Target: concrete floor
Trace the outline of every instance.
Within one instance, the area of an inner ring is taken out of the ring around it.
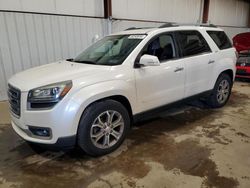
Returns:
[[[124,144],[118,150],[111,154],[98,158],[91,158],[76,150],[67,153],[61,152],[46,152],[38,154],[31,150],[31,148],[15,134],[10,126],[8,117],[5,113],[7,109],[6,104],[0,103],[0,115],[1,120],[0,131],[0,187],[21,187],[25,188],[60,187],[75,187],[79,188],[92,187],[165,187],[169,188],[176,187],[188,187],[192,188],[201,187],[223,187],[227,188],[234,187],[250,188],[250,83],[244,82],[235,83],[232,95],[228,104],[223,108],[215,110],[209,109],[200,109],[196,107],[188,108],[181,110],[176,114],[162,114],[161,117],[140,123],[133,128]]]

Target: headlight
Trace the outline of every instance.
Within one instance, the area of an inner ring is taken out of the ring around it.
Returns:
[[[55,104],[63,98],[69,91],[72,87],[72,81],[64,81],[66,82],[61,82],[44,86],[30,90],[28,96],[28,102],[31,103],[31,107],[33,108],[35,106],[32,106],[33,102],[35,104],[39,103],[40,104],[50,104],[50,106],[44,106],[47,107],[51,107],[52,104]]]

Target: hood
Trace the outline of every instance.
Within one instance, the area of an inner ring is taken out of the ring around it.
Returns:
[[[110,66],[94,65],[87,64],[77,63],[66,61],[59,61],[61,62],[57,62],[29,69],[25,71],[15,74],[9,81],[9,83],[15,87],[19,88],[22,91],[28,91],[35,88],[42,86],[59,82],[68,80],[72,80],[76,79],[80,77],[87,77],[89,76],[99,74],[97,75],[103,74],[110,71],[111,67]]]
[[[242,33],[238,34],[234,37],[233,38],[233,42],[235,49],[236,47],[237,52],[246,51],[250,50],[250,32],[246,32],[248,33]]]

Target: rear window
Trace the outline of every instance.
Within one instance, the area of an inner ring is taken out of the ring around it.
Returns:
[[[220,50],[227,49],[232,47],[232,45],[229,39],[225,33],[226,32],[220,31],[207,31],[207,32],[216,44]]]

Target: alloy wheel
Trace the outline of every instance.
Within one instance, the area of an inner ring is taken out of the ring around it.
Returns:
[[[226,80],[222,80],[218,87],[217,94],[217,101],[221,104],[222,104],[228,99],[230,92],[230,85],[228,81]]]
[[[112,110],[108,110],[98,115],[98,116],[94,121],[92,125],[91,126],[90,135],[92,143],[98,148],[102,149],[106,149],[111,147],[115,145],[119,140],[121,137],[124,131],[124,121],[122,116],[119,112]]]

